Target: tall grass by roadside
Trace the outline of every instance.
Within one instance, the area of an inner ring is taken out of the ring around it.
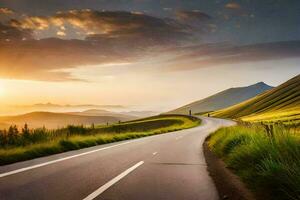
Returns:
[[[128,122],[109,125],[91,125],[90,127],[78,126],[68,126],[68,127],[55,130],[47,130],[46,128],[34,129],[30,130],[26,124],[20,131],[16,126],[12,126],[7,130],[0,131],[0,165],[7,164],[29,159],[63,152],[92,146],[125,140],[165,133],[194,127],[200,124],[200,120],[197,118],[189,116],[177,115],[162,115]]]
[[[263,197],[265,199],[283,200],[287,199],[298,200],[300,199],[300,136],[299,129],[293,129],[280,126],[275,126],[272,134],[268,134],[265,129],[265,128],[260,125],[237,125],[239,126],[222,128],[212,134],[209,139],[208,144],[211,150],[225,161],[228,166],[242,178],[259,197]]]

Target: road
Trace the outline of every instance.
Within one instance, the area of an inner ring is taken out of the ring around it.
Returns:
[[[202,144],[206,136],[213,131],[222,126],[232,125],[233,122],[224,120],[209,118],[202,118],[203,122],[201,126],[194,128],[170,133],[93,147],[64,153],[5,166],[0,167],[0,200],[20,200],[24,199],[29,200],[61,200],[59,199],[86,200],[96,199],[107,200],[117,199],[124,200],[152,200],[156,199],[171,200],[181,199],[190,200],[213,200],[218,199],[218,194],[212,180],[208,174],[205,161],[202,150]]]

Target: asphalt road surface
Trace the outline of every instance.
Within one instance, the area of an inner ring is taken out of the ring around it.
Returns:
[[[45,199],[54,200],[66,199],[75,200],[90,200],[94,199],[109,200],[154,200],[158,199],[167,200],[214,200],[219,198],[216,189],[212,180],[208,174],[205,161],[202,150],[202,144],[206,136],[213,131],[222,126],[228,126],[233,124],[233,122],[224,120],[209,118],[202,118],[203,122],[201,126],[195,128],[164,134],[88,148],[36,159],[0,167],[0,200],[20,200],[24,199],[29,200],[41,200]]]

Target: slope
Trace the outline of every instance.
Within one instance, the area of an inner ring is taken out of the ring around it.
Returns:
[[[192,103],[179,108],[169,112],[169,113],[176,114],[188,114],[190,109],[193,113],[199,113],[213,111],[225,108],[236,104],[244,101],[264,92],[273,88],[273,87],[270,86],[262,82],[261,82],[245,87],[231,88],[206,98]]]
[[[298,75],[277,87],[267,92],[250,99],[241,103],[218,111],[211,113],[212,116],[224,118],[231,118],[240,119],[248,121],[278,121],[278,120],[286,122],[294,121],[299,122],[300,118],[300,75]]]

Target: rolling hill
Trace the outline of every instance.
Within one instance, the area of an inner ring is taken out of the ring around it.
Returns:
[[[128,111],[120,112],[120,114],[122,114],[132,116],[139,118],[143,118],[157,115],[160,113],[158,112],[153,111],[149,111],[145,110],[147,111]]]
[[[69,112],[76,112],[86,110],[91,110],[95,109],[97,110],[101,110],[106,109],[104,110],[122,111],[127,108],[126,106],[118,105],[97,105],[89,104],[71,105],[67,104],[65,105],[49,103],[37,103],[39,104],[25,105],[0,105],[0,114],[1,116],[12,115],[19,115],[27,113],[36,112],[41,112],[39,111],[48,112],[62,113]]]
[[[117,112],[107,111],[109,110],[95,109],[91,109],[80,112],[69,112],[65,114],[69,114],[73,115],[88,116],[109,116],[118,118],[122,121],[124,121],[136,119],[138,118],[137,116],[129,115]]]
[[[204,113],[206,112],[213,111],[225,108],[231,106],[249,99],[255,96],[273,88],[273,87],[270,86],[262,82],[261,82],[245,87],[231,88],[206,98],[189,104],[169,112],[167,113],[178,114],[185,114],[189,113],[189,110],[192,110],[192,113]]]
[[[41,112],[34,112],[22,115],[10,116],[6,116],[0,117],[0,128],[7,128],[10,124],[15,124],[21,128],[26,123],[32,128],[36,128],[44,126],[48,128],[52,129],[69,125],[91,125],[93,122],[94,124],[113,123],[118,122],[119,120],[123,121],[133,119],[129,117],[125,117],[125,115],[119,116],[101,115],[95,116],[86,114],[84,115],[64,113]]]
[[[265,121],[269,122],[274,121],[282,121],[286,123],[299,123],[300,121],[300,75],[298,75],[277,87],[262,94],[245,101],[236,105],[217,111],[211,113],[211,115],[216,117],[225,118],[241,119],[247,121]]]

